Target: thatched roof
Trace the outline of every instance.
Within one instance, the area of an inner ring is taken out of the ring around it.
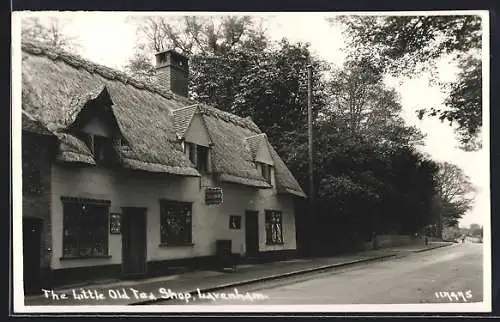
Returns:
[[[96,164],[92,153],[85,143],[76,137],[70,134],[66,133],[57,132],[56,134],[59,139],[60,143],[59,152],[57,156],[57,160],[61,161],[72,162],[76,162],[89,164],[94,165]]]
[[[138,81],[110,68],[94,64],[73,55],[34,43],[23,42],[22,47],[23,52],[22,75],[22,85],[23,107],[52,131],[58,134],[61,140],[59,160],[93,163],[90,152],[83,142],[65,131],[74,121],[86,102],[99,96],[103,90],[107,91],[113,104],[112,110],[122,134],[130,146],[130,150],[122,156],[124,165],[141,170],[167,172],[172,174],[198,176],[198,172],[185,157],[180,145],[176,140],[169,109],[183,106],[188,100],[176,96],[163,89]]]
[[[47,136],[53,136],[55,135],[51,132],[43,125],[32,116],[30,114],[23,110],[22,113],[22,129],[23,131]]]
[[[270,151],[274,162],[274,166],[276,175],[277,188],[279,192],[291,194],[305,199],[306,195],[293,175],[286,165],[275,150],[271,145],[269,145]]]
[[[88,102],[104,97],[112,102],[111,109],[118,128],[126,142],[127,146],[117,146],[122,164],[129,168],[155,172],[163,172],[180,175],[200,176],[183,151],[178,136],[182,136],[189,125],[194,113],[200,113],[213,143],[212,150],[213,171],[219,175],[220,180],[230,182],[264,188],[270,186],[256,169],[251,151],[245,139],[263,132],[249,119],[240,117],[174,94],[162,87],[134,79],[121,72],[89,62],[79,57],[38,44],[30,42],[23,42],[22,85],[23,108],[41,123],[58,136],[60,143],[59,161],[95,163],[91,152],[82,141],[68,131]],[[302,190],[286,166],[276,153],[272,149],[280,192],[304,196]]]

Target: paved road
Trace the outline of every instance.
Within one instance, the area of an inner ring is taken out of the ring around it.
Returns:
[[[220,290],[215,294],[202,293],[204,300],[198,295],[194,295],[189,302],[173,300],[162,302],[156,305],[183,304],[215,304],[219,305],[234,304],[258,304],[262,305],[277,304],[396,304],[423,303],[481,302],[483,297],[482,244],[456,244],[451,246],[405,256],[380,262],[368,263],[320,273],[313,273],[285,279],[242,286],[237,289],[240,298],[234,300],[235,289]],[[234,299],[221,299],[223,292],[227,298]],[[241,296],[246,296],[244,302]]]

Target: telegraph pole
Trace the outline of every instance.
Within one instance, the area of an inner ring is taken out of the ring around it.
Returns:
[[[311,208],[314,204],[314,195],[313,190],[314,192],[313,171],[313,133],[312,129],[313,125],[312,106],[312,65],[307,65],[308,71],[308,148],[309,170],[309,196]]]
[[[308,239],[314,241],[316,240],[314,232],[314,225],[311,228],[311,224],[314,224],[316,220],[314,209],[314,192],[313,169],[313,126],[312,103],[312,65],[307,65],[308,71],[308,144],[309,178],[309,214],[308,218],[314,218],[312,223],[309,221],[309,234]],[[316,243],[313,241],[312,246],[314,247]]]

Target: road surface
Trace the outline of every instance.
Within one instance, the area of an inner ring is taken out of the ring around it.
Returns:
[[[247,304],[270,305],[297,304],[402,304],[421,303],[482,302],[483,298],[482,244],[467,243],[454,245],[377,262],[355,265],[318,273],[313,273],[238,287],[236,292],[233,288],[210,293],[194,294],[190,300],[171,300],[157,303],[156,305],[197,305],[204,304],[208,305]]]

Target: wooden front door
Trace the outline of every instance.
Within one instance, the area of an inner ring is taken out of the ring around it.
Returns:
[[[144,276],[147,271],[147,228],[146,224],[147,208],[128,208],[122,208],[122,273],[124,277],[128,277],[130,278]]]
[[[40,266],[41,262],[41,242],[42,220],[38,218],[33,218],[27,217],[23,219],[23,270],[24,290],[25,294],[32,294],[39,293],[41,289],[40,276],[41,270]]]
[[[259,250],[259,244],[258,221],[258,211],[245,211],[245,230],[246,252],[246,256],[254,256],[258,254]]]

